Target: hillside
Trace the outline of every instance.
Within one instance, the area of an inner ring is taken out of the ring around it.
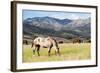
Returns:
[[[64,38],[68,39],[69,38],[77,37],[90,38],[90,32],[91,34],[90,30],[91,30],[90,28],[91,20],[90,18],[86,19],[79,19],[75,20],[65,19],[61,19],[63,20],[51,17],[35,17],[33,18],[28,18],[24,20],[23,21],[23,31],[24,35],[37,36],[51,36]]]

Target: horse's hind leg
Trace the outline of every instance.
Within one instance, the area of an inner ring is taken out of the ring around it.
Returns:
[[[38,56],[40,56],[39,49],[40,51],[40,46],[38,44],[37,48],[37,52]]]
[[[33,54],[35,54],[35,49],[33,49]]]
[[[36,44],[33,49],[33,56],[35,54],[36,46]]]

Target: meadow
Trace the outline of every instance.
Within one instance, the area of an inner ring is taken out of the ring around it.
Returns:
[[[77,43],[73,44],[74,43],[62,43],[64,44],[59,44],[60,51],[61,55],[60,56],[56,55],[55,56],[55,51],[52,47],[51,52],[51,56],[48,56],[48,49],[46,48],[40,48],[40,56],[37,55],[37,53],[36,51],[34,56],[32,50],[31,45],[23,45],[23,50],[22,55],[23,59],[21,60],[25,63],[38,62],[54,61],[58,61],[73,60],[82,60],[91,59],[91,44],[89,43],[79,43],[81,44]]]

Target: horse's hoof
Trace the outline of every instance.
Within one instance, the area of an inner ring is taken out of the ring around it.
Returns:
[[[35,56],[34,54],[33,56]]]
[[[36,56],[41,56],[39,54]]]
[[[36,55],[32,55],[33,59],[35,56]]]

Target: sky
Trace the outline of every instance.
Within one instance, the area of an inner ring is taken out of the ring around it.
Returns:
[[[31,18],[38,17],[46,17],[46,16],[60,19],[85,19],[91,17],[91,13],[75,12],[70,12],[56,11],[46,11],[32,10],[23,10],[23,14],[22,12],[23,16],[23,19]]]

